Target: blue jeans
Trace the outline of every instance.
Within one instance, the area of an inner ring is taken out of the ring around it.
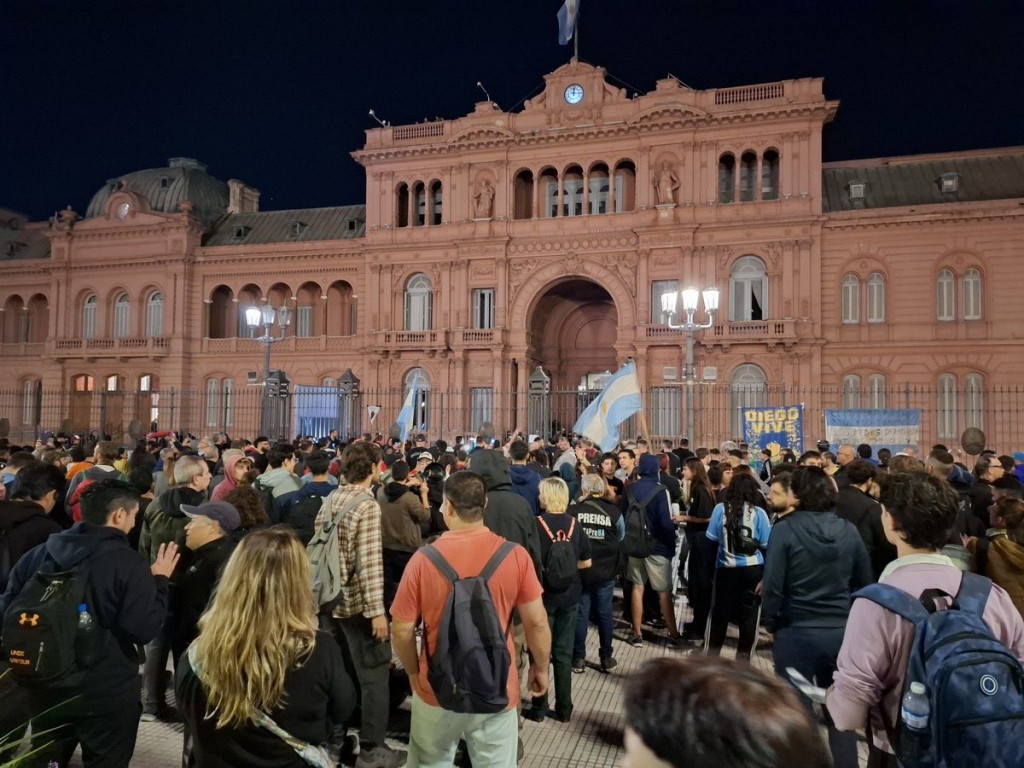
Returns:
[[[612,636],[613,620],[612,609],[614,580],[591,585],[584,585],[579,602],[579,615],[575,635],[573,659],[586,659],[586,638],[592,613],[598,630],[600,643],[600,659],[612,657]]]

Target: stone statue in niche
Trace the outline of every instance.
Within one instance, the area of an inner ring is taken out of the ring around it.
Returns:
[[[679,186],[679,181],[677,176],[671,166],[667,161],[663,161],[654,181],[658,205],[670,205],[675,203],[674,195],[675,191]]]
[[[474,196],[474,217],[480,219],[491,218],[495,193],[494,189],[489,179],[484,179],[480,184],[477,191]]]

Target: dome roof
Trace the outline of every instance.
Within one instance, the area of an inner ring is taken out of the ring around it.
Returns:
[[[110,196],[120,189],[125,189],[146,199],[152,210],[165,213],[178,213],[180,202],[187,201],[192,202],[194,215],[206,226],[210,225],[226,212],[229,200],[228,185],[208,174],[205,165],[191,158],[171,158],[167,167],[137,171],[108,181],[92,198],[86,212],[86,219],[105,214]]]

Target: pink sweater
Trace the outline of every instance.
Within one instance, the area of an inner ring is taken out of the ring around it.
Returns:
[[[897,722],[914,630],[909,622],[866,599],[854,600],[849,617],[833,683],[827,698],[827,707],[838,729],[851,730],[864,727],[870,715],[875,745],[886,752],[892,753],[878,704],[890,725]],[[908,556],[891,564],[888,575],[883,573],[882,582],[899,588],[917,598],[927,588],[938,588],[954,596],[959,588],[961,573],[955,566],[921,562],[901,564],[901,560],[912,561]],[[983,617],[997,639],[1009,648],[1019,659],[1024,660],[1024,622],[1005,591],[993,584]]]

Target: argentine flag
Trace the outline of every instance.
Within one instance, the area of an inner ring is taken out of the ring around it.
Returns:
[[[395,423],[400,429],[400,440],[405,441],[414,427],[414,421],[416,408],[421,381],[418,374],[411,383],[409,392],[405,400],[402,408]]]
[[[574,426],[574,432],[593,440],[605,452],[613,450],[619,442],[618,425],[642,409],[640,388],[634,362],[630,361],[609,378],[603,390],[581,415]]]
[[[573,37],[575,32],[578,14],[578,0],[565,0],[557,15],[559,26],[559,45],[567,45]]]

